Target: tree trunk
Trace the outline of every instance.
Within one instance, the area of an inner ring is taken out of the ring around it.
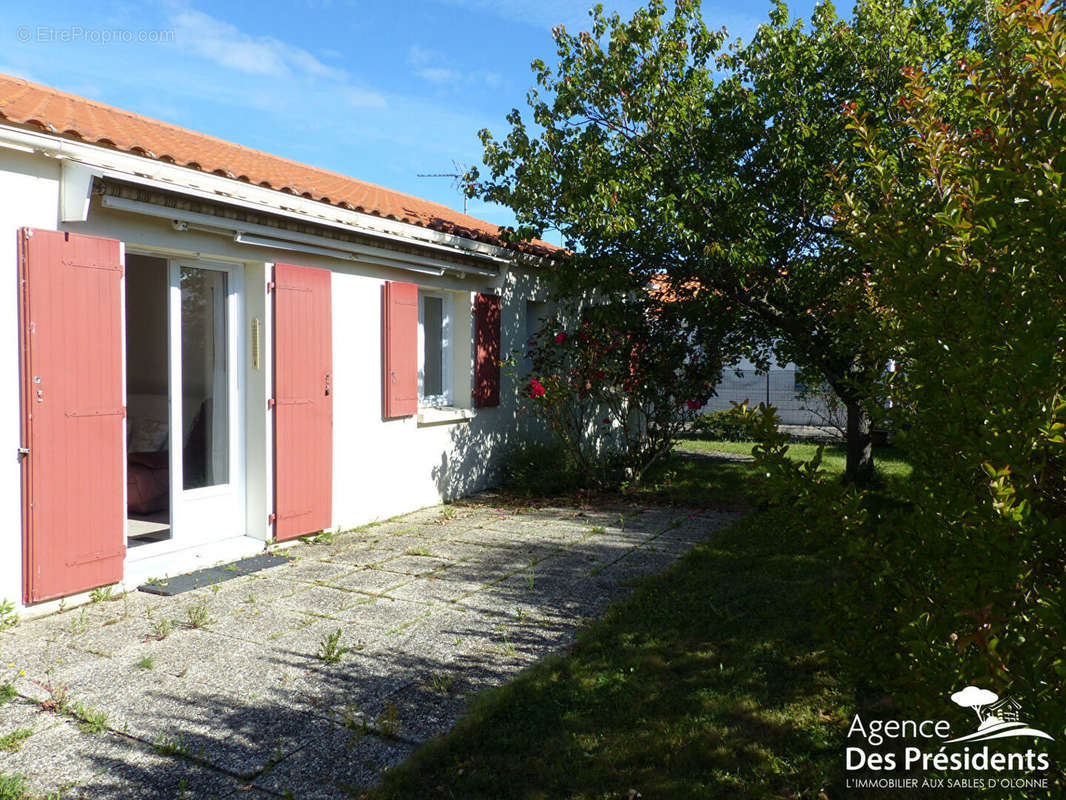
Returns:
[[[846,403],[847,415],[845,481],[861,485],[869,483],[874,476],[874,464],[872,450],[871,425],[869,414],[861,403],[849,399]]]

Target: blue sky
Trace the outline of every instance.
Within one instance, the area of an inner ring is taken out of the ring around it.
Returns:
[[[552,59],[551,27],[561,23],[576,31],[586,26],[589,3],[560,0],[308,0],[247,3],[195,0],[171,0],[156,4],[111,0],[7,4],[0,18],[0,70],[253,147],[461,208],[463,200],[447,178],[417,178],[418,173],[454,171],[453,162],[479,165],[481,150],[475,133],[484,126],[500,135],[506,130],[505,113],[522,106],[533,79],[528,64],[536,57]],[[748,39],[771,4],[704,0],[703,11],[707,23]],[[173,31],[169,42],[102,42],[112,29],[153,38],[155,31]],[[472,200],[469,213],[502,225],[513,221],[510,211]],[[642,3],[618,0],[604,5],[627,16]],[[794,16],[809,17],[812,0],[791,4]]]

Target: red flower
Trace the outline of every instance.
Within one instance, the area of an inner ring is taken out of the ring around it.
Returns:
[[[555,335],[554,340],[556,344],[562,344],[566,340],[567,336],[565,332],[560,332]]]
[[[531,378],[529,382],[529,388],[530,396],[534,398],[544,396],[546,393],[546,389],[537,378]]]
[[[607,425],[610,424],[611,421],[609,417],[602,419],[603,424]]]
[[[605,372],[602,370],[598,370],[596,373],[596,378],[599,379],[603,379],[605,376]]]
[[[696,400],[689,400],[685,402],[689,409],[695,411],[700,409],[703,405],[700,401]]]

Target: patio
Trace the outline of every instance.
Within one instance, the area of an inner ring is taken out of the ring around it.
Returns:
[[[358,793],[421,743],[451,728],[474,692],[503,683],[537,659],[567,646],[581,627],[644,575],[662,571],[696,542],[733,521],[737,515],[679,508],[603,507],[502,509],[490,494],[466,503],[425,509],[394,520],[283,550],[293,562],[170,598],[134,592],[0,631],[0,684],[11,681],[19,695],[0,706],[0,775],[25,775],[30,793],[92,798],[267,797],[334,798]],[[339,630],[340,659],[329,658],[328,637]]]

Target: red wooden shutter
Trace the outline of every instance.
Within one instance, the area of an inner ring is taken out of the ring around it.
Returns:
[[[19,238],[21,401],[23,447],[30,451],[22,459],[24,571],[24,599],[29,604],[121,581],[125,548],[124,482],[125,478],[123,385],[122,252],[119,241],[44,230],[20,229]]]
[[[476,297],[474,310],[475,318],[475,353],[474,402],[475,408],[498,406],[500,401],[500,373],[501,301],[498,295],[484,294],[478,293]]]
[[[385,418],[405,417],[416,413],[418,404],[417,351],[418,325],[418,292],[416,284],[397,282],[386,282],[383,291],[383,314],[384,366],[383,387],[384,407],[383,414]]]
[[[276,540],[284,540],[329,528],[332,524],[332,463],[333,459],[332,386],[331,274],[328,270],[277,263],[274,268],[274,374],[275,396],[274,410]]]

